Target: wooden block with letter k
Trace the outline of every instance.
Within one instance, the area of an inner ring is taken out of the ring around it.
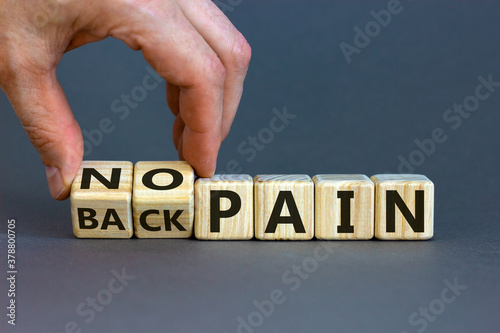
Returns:
[[[194,169],[186,162],[180,161],[137,162],[135,166],[134,175],[133,210],[135,235],[139,238],[189,238],[193,232],[194,210]]]

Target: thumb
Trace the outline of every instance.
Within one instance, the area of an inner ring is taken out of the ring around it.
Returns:
[[[64,93],[56,77],[55,68],[45,73],[33,73],[26,70],[17,71],[14,75],[10,75],[9,86],[4,88],[5,92],[13,106],[30,140],[40,155],[42,161],[46,168],[46,172],[49,189],[52,197],[59,200],[65,200],[69,195],[72,182],[81,164],[83,156],[83,140],[80,128],[72,113]]]

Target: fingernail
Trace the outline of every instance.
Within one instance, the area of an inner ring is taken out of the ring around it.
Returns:
[[[63,194],[66,190],[66,188],[64,184],[62,176],[58,168],[51,166],[46,166],[46,173],[49,189],[51,196],[55,199],[61,199]]]

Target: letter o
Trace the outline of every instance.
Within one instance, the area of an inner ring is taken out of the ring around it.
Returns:
[[[258,134],[258,137],[261,142],[265,144],[268,144],[273,141],[274,137],[274,133],[271,129],[267,128],[264,128],[260,130]],[[266,137],[263,136],[265,135]]]
[[[409,160],[414,166],[418,166],[423,164],[425,160],[425,158],[424,154],[420,151],[419,150],[415,150],[411,152],[409,156]],[[418,160],[416,159],[418,156]]]
[[[439,299],[435,299],[431,301],[429,305],[429,308],[434,315],[439,315],[444,312],[445,307],[444,302]],[[436,305],[437,305],[438,309],[436,309]]]
[[[97,299],[101,305],[107,305],[111,303],[113,297],[111,292],[110,291],[106,289],[103,289],[99,291],[96,298],[98,298]],[[105,299],[104,297],[105,295]]]
[[[467,111],[472,112],[477,110],[479,106],[479,100],[474,96],[469,96],[464,99],[464,106]]]
[[[258,327],[262,325],[264,320],[263,316],[260,312],[254,311],[250,313],[248,317],[248,323],[253,327]],[[254,322],[253,318],[255,318],[256,316],[256,320]]]
[[[141,102],[145,100],[147,96],[147,92],[145,88],[141,86],[137,86],[133,88],[131,92],[132,98],[137,102]]]
[[[47,14],[44,12],[40,11],[36,13],[34,18],[37,27],[43,27],[49,22],[49,18]]]
[[[313,273],[318,267],[318,262],[315,258],[311,257],[306,257],[302,262],[302,266],[304,270],[308,273]],[[313,265],[308,265],[308,263],[312,264]]]
[[[174,189],[181,185],[183,181],[183,175],[178,171],[173,169],[163,168],[161,169],[154,169],[147,172],[143,175],[142,180],[143,184],[150,189],[157,190],[167,190]],[[153,177],[159,173],[167,173],[171,174],[172,178],[173,178],[171,183],[167,185],[160,186],[153,183]]]

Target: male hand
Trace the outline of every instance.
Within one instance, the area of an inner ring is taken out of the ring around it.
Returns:
[[[56,68],[64,53],[88,43],[95,42],[110,36],[121,40],[134,50],[142,50],[145,59],[167,81],[167,102],[175,117],[173,128],[173,141],[179,153],[179,158],[188,161],[195,169],[199,176],[208,177],[214,173],[220,144],[228,134],[242,94],[243,84],[252,52],[245,39],[211,0],[87,0],[83,1],[71,0],[0,0],[0,86],[6,94],[32,143],[38,151],[45,166],[50,192],[54,198],[62,200],[68,197],[71,184],[80,166],[83,156],[83,140],[80,128],[73,115],[63,91],[56,77]]]

